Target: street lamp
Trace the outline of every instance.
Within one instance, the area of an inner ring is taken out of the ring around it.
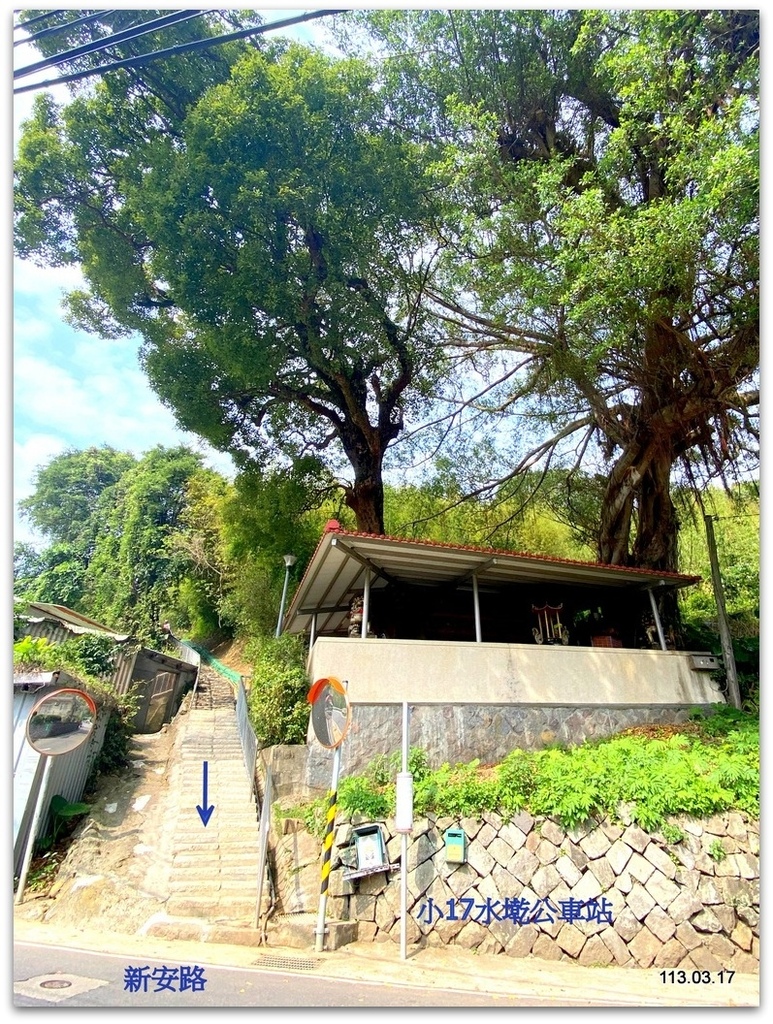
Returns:
[[[295,555],[287,554],[283,556],[286,569],[280,607],[275,636],[278,638],[281,634],[282,630],[282,622],[288,586],[290,568],[294,565],[297,560]]]

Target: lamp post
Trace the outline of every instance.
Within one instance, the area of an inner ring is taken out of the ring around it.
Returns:
[[[296,562],[296,556],[289,554],[283,555],[286,569],[280,607],[275,636],[278,638],[281,634],[282,630],[282,622],[288,586],[290,569]]]

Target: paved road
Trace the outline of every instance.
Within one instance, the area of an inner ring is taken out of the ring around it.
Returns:
[[[498,1007],[547,1006],[556,1004],[504,995],[475,994],[436,987],[431,988],[377,984],[370,981],[323,977],[315,974],[217,966],[197,963],[109,954],[17,941],[14,948],[14,1005],[20,1007],[113,1007],[117,1008],[178,1007],[212,1008],[217,1007],[387,1007]]]

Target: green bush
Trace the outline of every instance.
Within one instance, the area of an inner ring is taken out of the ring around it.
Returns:
[[[87,789],[93,788],[99,776],[118,773],[129,764],[131,753],[131,745],[133,733],[132,721],[136,712],[134,705],[124,705],[111,708],[104,735],[103,743],[87,782]]]
[[[13,649],[13,661],[15,669],[26,670],[33,669],[54,670],[60,667],[61,656],[58,647],[45,638],[40,637],[24,636],[14,642]]]
[[[259,741],[264,745],[305,743],[311,706],[307,703],[308,683],[305,671],[305,650],[302,637],[288,634],[277,637],[263,637],[253,641],[246,649],[245,656],[255,667],[248,697],[248,709],[251,722]]]
[[[67,640],[57,646],[61,659],[74,667],[78,668],[87,675],[99,679],[106,679],[112,676],[114,670],[116,655],[124,648],[109,636],[93,634],[84,634],[78,637]]]
[[[351,813],[358,813],[370,819],[377,819],[386,817],[394,805],[394,799],[389,790],[382,792],[374,788],[367,776],[351,776],[342,780],[339,785],[338,792],[338,803],[340,807]]]

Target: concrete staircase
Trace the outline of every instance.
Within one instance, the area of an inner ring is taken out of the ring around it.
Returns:
[[[164,842],[169,866],[166,912],[153,918],[146,926],[145,933],[165,937],[259,944],[260,938],[257,926],[259,822],[240,743],[233,700],[209,702],[222,705],[183,711],[171,770]],[[206,761],[208,780],[207,804],[215,807],[205,827],[196,807],[203,806],[203,766]]]
[[[262,888],[260,929],[257,912],[258,888],[259,822],[250,779],[244,763],[231,687],[218,679],[212,669],[202,668],[200,681],[205,707],[182,709],[170,772],[164,834],[159,845],[165,857],[168,896],[164,912],[153,916],[143,927],[144,934],[173,939],[298,948],[309,950],[315,949],[316,913],[269,914],[270,893],[267,881]],[[328,951],[357,939],[357,922],[327,920],[325,946]],[[196,808],[203,803],[203,762],[207,762],[208,804],[215,807],[205,827]]]

